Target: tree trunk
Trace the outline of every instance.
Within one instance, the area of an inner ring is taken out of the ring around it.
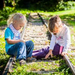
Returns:
[[[56,0],[59,2],[63,1],[65,0]]]
[[[4,8],[3,7],[3,0],[0,0],[0,9]]]
[[[16,4],[15,1],[16,0],[13,0],[13,3],[12,4],[14,8]]]
[[[3,7],[7,6],[5,4],[5,0],[3,0]]]

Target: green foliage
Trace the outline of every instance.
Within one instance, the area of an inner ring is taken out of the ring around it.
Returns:
[[[16,8],[12,7],[7,7],[3,8],[3,13],[4,11],[3,16],[6,18],[8,18],[9,14],[11,14],[14,10]],[[6,14],[5,15],[5,13],[6,13]]]
[[[48,11],[52,11],[61,10],[65,10],[74,9],[75,7],[75,1],[70,1],[64,2],[64,0],[47,0],[49,1],[43,0],[30,0],[32,1],[26,0],[20,0],[16,3],[17,5],[17,7],[22,8],[27,8],[32,10],[36,10],[40,9],[38,10]]]
[[[69,55],[70,60],[75,67],[75,56],[71,55]]]
[[[2,9],[4,10],[0,10],[0,26],[8,24],[6,22],[6,21],[10,14],[14,12],[15,12],[15,8],[13,7],[6,7],[4,8]]]
[[[5,50],[5,44],[4,37],[0,36],[0,75],[3,75],[1,74],[4,69],[4,67],[5,67],[9,57],[6,53]],[[0,31],[0,33],[1,33],[1,32]]]
[[[10,5],[15,6],[19,3],[17,2],[21,0],[5,0],[5,3],[7,7],[8,5],[11,6],[8,4],[12,4]]]
[[[61,1],[57,4],[56,9],[57,10],[65,10],[74,9],[75,7],[75,1],[71,1],[65,2]]]
[[[75,13],[73,14],[72,15],[70,11],[70,14],[64,15],[59,16],[65,21],[66,21],[67,25],[74,26],[75,26]]]
[[[29,64],[24,65],[20,66],[17,62],[16,65],[14,67],[13,71],[15,71],[11,74],[14,75],[40,75],[32,71],[39,71],[37,72],[42,71],[55,71],[52,73],[48,73],[48,74],[49,75],[72,75],[72,71],[71,73],[70,68],[68,68],[68,66],[64,63],[66,63],[63,59],[57,60],[57,56],[56,58],[55,56],[56,60],[54,60],[51,62],[44,61],[31,63]],[[47,74],[40,74],[41,75],[47,75]]]
[[[68,75],[72,75],[72,73],[70,69],[71,68],[67,68],[69,67],[64,63],[66,63],[65,60],[61,60],[60,63],[60,67],[56,70],[58,70],[58,72],[62,73],[59,75],[65,75],[63,74]]]
[[[6,7],[4,8],[2,9],[4,10],[0,10],[0,15],[1,13],[0,18],[0,20],[3,20],[8,18],[9,14],[11,14],[14,10],[16,8],[12,7]]]
[[[57,3],[57,0],[46,0],[48,1],[44,0],[30,0],[32,1],[26,0],[20,0],[18,3],[18,7],[22,8],[26,8],[34,10],[38,10],[39,8],[39,10],[50,11],[50,10],[53,11],[55,10],[55,7]],[[26,2],[25,3],[25,1],[26,1]]]
[[[0,26],[6,25],[7,23],[7,21],[6,20],[2,20],[1,22],[0,20]]]

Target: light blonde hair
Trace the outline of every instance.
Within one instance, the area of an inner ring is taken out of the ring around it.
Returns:
[[[61,18],[57,15],[55,16],[50,19],[49,18],[49,22],[48,27],[50,32],[53,32],[55,26],[58,27],[60,27],[62,24]]]
[[[15,20],[19,22],[22,21],[26,21],[26,17],[22,14],[20,13],[16,13],[11,15],[10,15],[7,21],[7,25],[11,25],[9,24],[13,23],[14,19]]]

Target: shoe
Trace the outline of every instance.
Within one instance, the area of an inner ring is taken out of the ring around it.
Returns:
[[[30,57],[29,57],[25,60],[28,62],[35,62],[36,60],[36,58]]]
[[[23,59],[19,61],[20,65],[22,65],[26,64],[26,61]]]

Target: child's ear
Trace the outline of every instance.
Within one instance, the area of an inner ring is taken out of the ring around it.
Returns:
[[[16,21],[15,19],[13,22],[14,24],[18,22]]]

